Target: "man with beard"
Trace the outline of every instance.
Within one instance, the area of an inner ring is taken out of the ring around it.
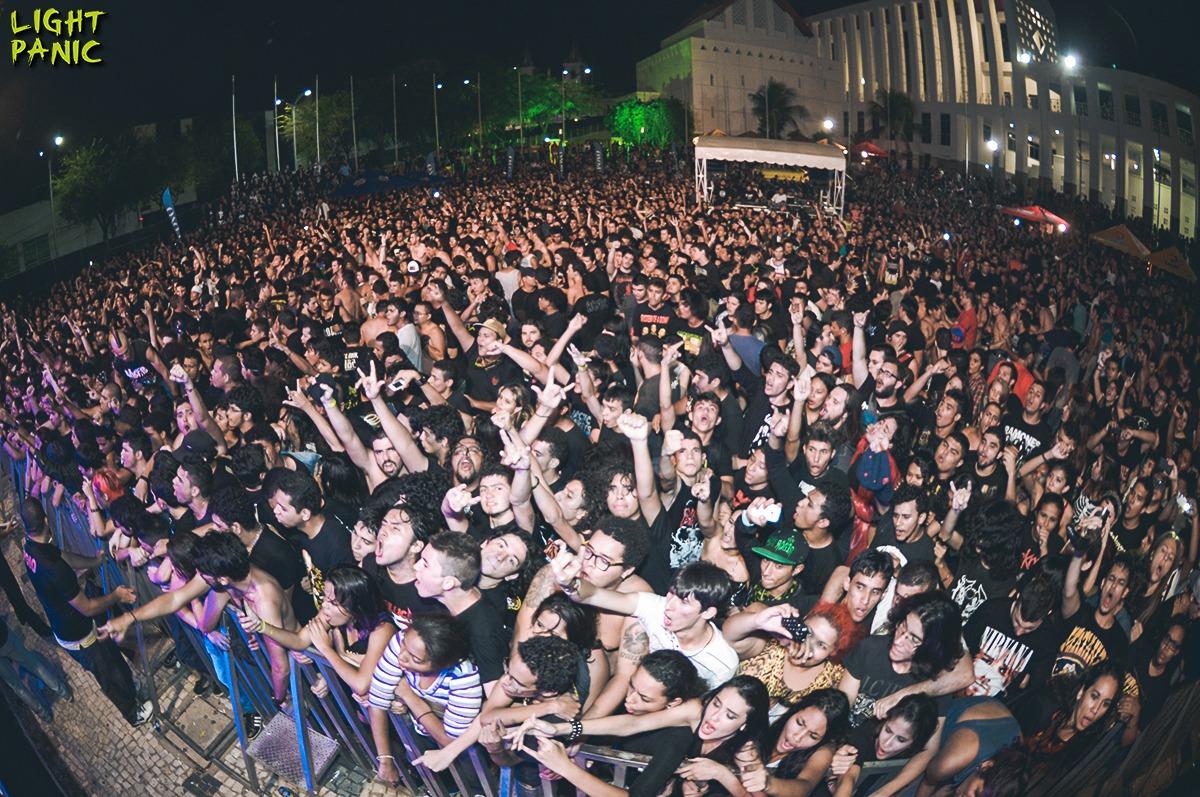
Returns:
[[[864,424],[872,423],[884,412],[899,408],[901,396],[900,387],[906,370],[890,346],[873,348],[868,359],[865,328],[870,313],[860,312],[853,315],[853,377],[855,385],[863,396]]]
[[[982,434],[976,453],[972,479],[973,487],[972,491],[973,499],[969,508],[974,509],[984,503],[1004,498],[1009,494],[1010,486],[1015,495],[1015,473],[1010,473],[1001,460],[1001,455],[1004,445],[1004,433],[998,428],[990,428]]]
[[[195,554],[196,575],[180,589],[161,595],[148,603],[112,620],[100,629],[101,633],[119,642],[133,624],[172,614],[200,599],[205,597],[203,613],[199,623],[201,632],[215,630],[226,605],[232,600],[237,607],[247,605],[265,624],[297,633],[300,628],[281,587],[268,573],[251,565],[249,553],[242,542],[233,534],[215,533],[205,535],[196,543]],[[268,636],[262,635],[260,644],[264,644],[269,658],[273,696],[277,704],[285,699],[290,665],[287,651]]]
[[[872,548],[886,551],[896,556],[897,561],[905,563],[917,560],[933,562],[935,558],[933,541],[928,533],[927,524],[930,516],[927,496],[921,489],[904,482],[894,493],[890,506],[890,511],[879,519],[878,526],[871,544]]]
[[[1041,569],[1024,580],[1016,596],[996,596],[985,601],[965,624],[963,636],[973,660],[974,682],[964,691],[967,695],[1011,698],[1037,680],[1048,668],[1056,652],[1057,634],[1051,620],[1059,598],[1055,580]]]

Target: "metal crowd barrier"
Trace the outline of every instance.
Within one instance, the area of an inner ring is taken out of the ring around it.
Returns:
[[[1185,684],[1173,692],[1159,714],[1127,751],[1119,745],[1123,725],[1111,729],[1069,771],[1048,767],[1037,770],[1024,793],[1030,797],[1056,797],[1063,794],[1115,797],[1160,793],[1153,787],[1167,784],[1180,764],[1192,759],[1195,729],[1200,728],[1200,684]],[[281,713],[272,695],[269,658],[260,638],[253,647],[231,607],[222,619],[222,628],[229,641],[226,659],[232,726],[218,733],[207,745],[194,741],[160,702],[154,675],[164,657],[154,660],[148,655],[143,627],[135,626],[135,638],[143,668],[143,688],[154,706],[154,730],[170,730],[199,756],[256,792],[262,789],[253,753],[255,741],[248,739],[241,708],[242,695],[267,726]],[[290,698],[288,732],[294,733],[300,778],[308,795],[315,794],[324,768],[314,758],[314,743],[331,739],[350,765],[372,774],[375,770],[376,753],[367,720],[350,690],[323,655],[311,650],[290,656]],[[403,785],[414,793],[442,797],[449,796],[447,777],[462,795],[481,789],[487,797],[514,797],[513,769],[495,767],[477,745],[448,769],[445,777],[411,763],[425,751],[408,715],[390,714],[391,725],[405,754],[396,758]],[[55,508],[49,495],[40,496],[57,544],[65,551],[95,560],[104,592],[126,583],[137,592],[140,604],[162,594],[141,569],[113,561],[103,541],[91,536],[89,524],[68,495]],[[583,767],[612,766],[612,784],[625,789],[631,771],[643,770],[650,758],[605,747],[583,745],[573,759]],[[219,681],[200,632],[171,616],[153,622],[166,637],[186,639],[214,683]],[[25,495],[26,460],[15,461],[2,451],[0,473],[10,478],[18,508]],[[235,738],[238,742],[245,770],[244,777],[221,760]],[[863,767],[874,773],[897,773],[906,762],[874,762]],[[323,677],[329,692],[319,699],[310,690],[318,677]],[[542,780],[543,797],[553,797],[555,782]],[[1159,772],[1164,763],[1170,772]]]

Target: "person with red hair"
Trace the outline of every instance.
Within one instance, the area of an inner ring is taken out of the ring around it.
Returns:
[[[759,612],[743,612],[728,618],[722,630],[741,658],[738,674],[755,676],[766,685],[771,703],[770,714],[772,719],[784,713],[801,698],[816,690],[836,686],[844,672],[840,659],[856,638],[853,622],[847,609],[840,604],[818,603],[802,620],[799,610],[788,604],[769,607]]]

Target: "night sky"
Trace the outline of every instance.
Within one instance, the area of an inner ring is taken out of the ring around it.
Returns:
[[[279,76],[281,96],[290,97],[319,72],[328,91],[344,87],[350,72],[387,74],[394,64],[424,57],[441,61],[449,73],[466,72],[480,59],[517,64],[527,51],[540,69],[562,62],[575,41],[599,86],[620,93],[634,89],[634,62],[656,50],[659,41],[707,3],[700,0],[506,0],[499,2],[368,0],[338,4],[302,0],[97,2],[58,6],[109,11],[100,28],[104,66],[83,68],[4,67],[0,91],[0,211],[42,196],[44,165],[35,154],[56,131],[76,142],[139,123],[218,112],[228,108],[230,72],[237,72],[240,107],[250,110],[252,97],[262,97],[261,108],[269,107],[272,73]],[[1200,67],[1193,40],[1196,13],[1182,0],[1148,3],[1143,0],[1051,0],[1057,14],[1061,51],[1076,51],[1084,63],[1114,64],[1198,90]],[[50,4],[0,0],[7,40],[12,9],[28,19],[32,9]],[[852,2],[793,2],[802,13],[835,8]]]

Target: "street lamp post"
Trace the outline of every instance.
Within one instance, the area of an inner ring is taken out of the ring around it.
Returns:
[[[316,147],[317,170],[320,171],[321,163],[320,133],[319,118],[319,73],[315,77],[315,119]]]
[[[293,168],[298,170],[298,153],[297,142],[298,136],[296,108],[301,98],[311,96],[313,90],[309,89],[305,89],[302,93],[298,95],[292,105],[293,143]]]
[[[435,157],[440,161],[440,137],[438,113],[437,91],[442,88],[442,84],[438,83],[436,79],[436,73],[433,73],[433,103],[435,130]]]
[[[477,108],[478,130],[480,153],[482,157],[483,145],[483,134],[481,104],[481,75],[478,71],[475,85],[477,96]],[[468,77],[462,81],[464,85],[470,85],[471,81]]]
[[[273,80],[273,104],[272,108],[276,161],[276,169],[278,173],[282,170],[280,157],[279,130],[278,118],[279,108],[282,102],[278,94],[277,78]]]
[[[523,102],[522,99],[522,85],[521,81],[522,75],[520,67],[513,67],[517,74],[517,89],[518,111],[518,119],[520,140],[520,144],[523,149],[524,146]]]
[[[45,157],[47,161],[50,210],[50,247],[51,259],[55,258],[57,253],[55,212],[54,205],[52,164],[53,156],[53,147],[59,147],[63,146],[64,138],[60,135],[55,135],[52,140],[53,146],[39,152],[39,157]]]
[[[393,71],[392,78],[393,122],[393,137],[394,159],[394,165],[398,163],[398,132],[397,117],[396,94],[396,77]]]

